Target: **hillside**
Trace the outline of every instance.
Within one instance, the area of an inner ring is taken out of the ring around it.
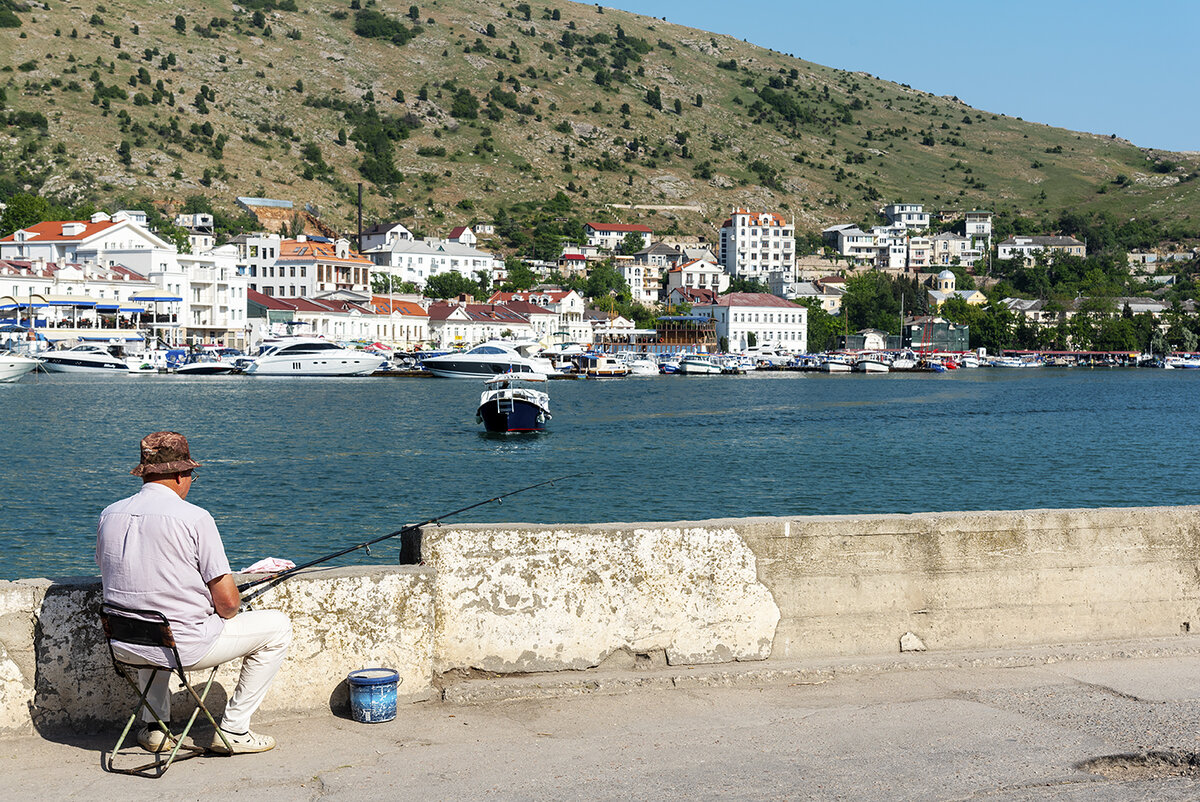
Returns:
[[[766,207],[794,215],[800,230],[813,232],[834,222],[866,220],[887,200],[923,202],[934,208],[984,208],[1039,217],[1067,208],[1170,221],[1186,234],[1200,234],[1200,157],[1145,150],[1110,136],[1067,131],[988,112],[859,73],[835,70],[715,34],[606,8],[561,2],[549,6],[448,0],[410,6],[353,0],[324,5],[303,0],[248,0],[237,5],[199,1],[182,8],[143,0],[113,0],[97,5],[0,0],[0,27],[0,45],[1,63],[0,198],[27,190],[64,202],[176,201],[201,193],[228,210],[238,194],[311,202],[332,226],[353,230],[358,181],[365,182],[365,219],[398,218],[427,233],[494,215],[498,208],[567,194],[576,215],[651,221],[658,229],[710,236],[732,206]],[[695,207],[656,211],[609,208],[613,204]]]

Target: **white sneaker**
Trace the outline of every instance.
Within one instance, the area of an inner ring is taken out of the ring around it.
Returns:
[[[175,739],[171,737],[155,724],[144,724],[138,732],[137,739],[140,746],[150,752],[158,752],[169,751],[175,747]]]
[[[239,734],[230,732],[221,728],[219,734],[214,731],[210,751],[226,754],[243,754],[269,751],[275,747],[276,743],[272,736],[258,734],[248,730],[244,733]],[[226,747],[222,739],[222,734],[232,749]]]

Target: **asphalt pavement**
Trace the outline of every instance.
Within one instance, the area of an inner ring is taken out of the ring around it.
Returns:
[[[1177,800],[1200,798],[1200,651],[1187,637],[1173,640],[1032,651],[910,655],[887,660],[835,660],[586,672],[472,680],[452,686],[442,700],[402,706],[394,722],[366,725],[332,713],[256,719],[254,729],[275,735],[279,746],[269,753],[229,757],[206,756],[179,763],[158,781],[110,774],[100,768],[100,754],[118,734],[57,733],[0,740],[0,796],[5,799],[379,799],[660,800],[664,799],[845,800]],[[127,760],[145,756],[135,748]]]

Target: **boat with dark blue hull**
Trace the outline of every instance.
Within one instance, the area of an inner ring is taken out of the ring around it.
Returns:
[[[544,431],[547,423],[552,419],[549,409],[549,395],[526,385],[546,382],[545,376],[535,378],[527,374],[520,375],[511,373],[500,375],[486,381],[487,388],[482,394],[477,413],[477,422],[482,422],[489,433],[519,433]]]

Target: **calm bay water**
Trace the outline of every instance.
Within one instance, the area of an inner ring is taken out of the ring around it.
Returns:
[[[267,555],[302,562],[484,498],[561,474],[591,471],[589,475],[473,510],[454,521],[531,522],[649,521],[773,515],[1200,504],[1199,371],[1045,369],[976,369],[944,374],[849,375],[763,374],[740,377],[675,377],[553,382],[549,387],[555,417],[545,435],[496,438],[473,421],[481,387],[477,382],[429,379],[311,379],[36,376],[0,386],[3,420],[0,426],[0,578],[93,574],[94,522],[105,505],[136,491],[140,481],[127,473],[138,460],[138,440],[149,431],[174,428],[187,434],[202,468],[190,499],[213,512],[235,569]],[[393,540],[351,561],[395,563],[399,543]]]

